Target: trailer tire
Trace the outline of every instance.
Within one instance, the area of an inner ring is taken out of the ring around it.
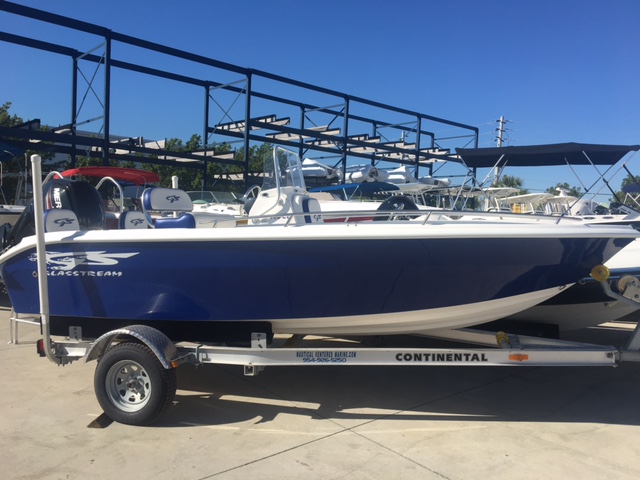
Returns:
[[[142,426],[152,424],[172,402],[176,392],[176,373],[174,369],[165,369],[151,349],[142,343],[124,342],[115,345],[108,349],[99,361],[94,375],[94,387],[97,400],[107,416],[119,423]]]

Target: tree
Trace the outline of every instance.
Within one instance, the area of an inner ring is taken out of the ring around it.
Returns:
[[[155,172],[159,175],[163,186],[171,186],[171,176],[178,176],[180,188],[184,190],[201,190],[214,189],[224,191],[233,191],[237,193],[243,193],[244,187],[243,166],[231,165],[209,161],[206,165],[206,171],[207,185],[204,185],[204,177],[202,169],[196,168],[177,167],[173,165],[164,165],[145,163],[141,167]],[[265,161],[271,162],[272,146],[269,142],[263,144],[251,146],[249,150],[249,165],[248,170],[250,183],[255,183],[262,173]],[[200,135],[194,134],[186,144],[179,139],[175,138],[166,141],[165,149],[174,152],[191,152],[202,148],[202,141]],[[211,145],[216,154],[232,153],[231,144],[223,143]],[[234,160],[243,163],[245,157],[244,148],[239,148],[234,155]]]
[[[640,201],[633,200],[637,197],[637,193],[631,192],[629,196],[624,192],[625,188],[634,187],[634,189],[640,190],[640,176],[635,176],[628,174],[623,180],[621,184],[620,191],[615,193],[615,197],[610,199],[610,202],[620,202],[635,209],[640,209]]]
[[[142,168],[155,172],[161,177],[161,186],[166,187],[171,187],[172,183],[172,177],[177,176],[179,180],[179,187],[184,190],[199,190],[202,182],[202,173],[200,169],[193,168],[179,167],[173,165],[169,165],[150,163],[143,163]],[[190,152],[201,148],[201,137],[194,133],[185,145],[181,139],[175,138],[170,139],[165,142],[165,150],[173,152]]]
[[[10,102],[6,102],[0,106],[0,127],[7,127],[9,128],[16,127],[25,123],[25,121],[20,117],[14,114],[13,115],[9,113],[12,103]],[[28,158],[32,154],[39,154],[43,160],[50,160],[54,158],[54,153],[35,150],[26,150],[25,153]],[[38,129],[44,131],[49,130],[49,126],[43,125]],[[10,143],[12,139],[10,136],[4,139]],[[42,142],[38,145],[47,145],[47,142]],[[20,139],[15,139],[16,141],[20,141]]]
[[[6,102],[0,106],[0,126],[5,127],[13,127],[24,123],[23,119],[14,114],[15,115],[10,115],[9,110],[12,104],[11,102]]]
[[[171,187],[172,176],[177,176],[179,180],[179,187],[184,190],[198,190],[211,188],[214,184],[217,190],[232,190],[236,192],[242,192],[244,188],[243,166],[229,165],[210,161],[206,162],[206,173],[207,185],[204,185],[205,176],[202,167],[182,167],[177,163],[173,165],[162,165],[149,162],[150,158],[139,154],[141,167],[159,174],[162,186]],[[259,181],[263,170],[264,162],[271,161],[272,145],[268,143],[250,146],[248,167],[250,183],[255,183]],[[165,149],[172,152],[182,152],[186,153],[202,150],[203,144],[201,135],[193,134],[186,143],[176,137],[166,141]],[[0,106],[0,127],[15,127],[25,122],[19,116],[8,113],[12,102],[6,102]],[[50,163],[55,154],[51,152],[38,152],[44,160],[49,160],[47,168],[61,171],[69,167],[69,158],[55,164]],[[76,167],[102,165],[104,160],[100,157],[88,155],[76,158]],[[4,172],[20,172],[21,165],[16,160],[12,159],[3,164]],[[217,155],[232,152],[232,145],[225,143],[211,145]],[[123,162],[115,160],[110,160],[108,165],[133,168],[138,165],[132,161]],[[239,148],[234,155],[234,160],[244,164],[245,153],[243,148]],[[16,190],[15,186],[8,188],[5,181],[5,190],[8,196]],[[49,127],[41,127],[44,131]],[[31,153],[36,152],[27,152],[27,156]]]
[[[506,175],[502,175],[499,180],[495,183],[494,187],[503,187],[516,188],[520,190],[520,194],[526,194],[530,192],[526,189],[522,188],[524,183],[522,179],[518,177]]]
[[[0,191],[0,200],[6,203],[17,203],[16,193],[20,184],[24,179],[26,174],[24,162],[28,156],[26,152],[22,154],[22,149],[18,147],[11,149],[11,138],[6,138],[7,148],[0,149],[0,157],[2,157],[2,179]],[[11,102],[6,102],[0,106],[0,127],[14,127],[24,123],[23,119],[14,114],[10,115]]]

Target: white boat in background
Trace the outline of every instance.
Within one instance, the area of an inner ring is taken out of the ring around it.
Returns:
[[[13,225],[24,210],[25,206],[19,205],[0,205],[0,225],[8,224]]]
[[[560,189],[561,193],[557,195],[546,193],[511,194],[503,196],[492,194],[490,189],[486,189],[487,195],[491,197],[494,206],[501,211],[523,214],[566,216],[581,218],[601,222],[624,221],[632,220],[636,217],[640,217],[640,213],[630,208],[623,206],[616,207],[613,212],[608,208],[588,198],[580,198],[567,194]]]
[[[348,167],[344,182],[345,184],[376,183],[380,182],[398,185],[409,184],[416,185],[421,184],[436,187],[444,188],[450,186],[450,180],[445,178],[436,178],[429,176],[425,176],[417,178],[412,174],[412,169],[406,165],[402,165],[392,169],[385,169],[369,164],[365,165],[356,165]],[[340,179],[343,175],[337,175]]]
[[[23,210],[28,200],[28,191],[26,183],[27,176],[24,172],[20,162],[16,162],[20,172],[5,172],[4,162],[10,160],[18,160],[19,156],[24,154],[24,150],[18,149],[4,143],[0,145],[0,193],[1,199],[4,203],[0,204],[0,226],[5,225],[14,225]],[[5,182],[12,182],[15,180],[16,185],[13,199],[8,199],[5,190]],[[9,202],[13,200],[13,204]]]
[[[244,203],[243,199],[237,197],[233,192],[217,191],[186,191],[191,200],[193,207],[192,211],[195,213],[210,213],[222,215],[228,215],[240,218],[245,217],[247,214],[244,209]]]
[[[345,183],[353,183],[357,184],[367,182],[386,182],[388,178],[387,172],[379,169],[373,165],[368,164],[366,165],[357,165],[348,167],[345,174]]]
[[[302,170],[304,178],[322,179],[328,181],[336,179],[341,180],[343,176],[343,172],[340,168],[330,167],[313,159],[305,158],[302,162]]]

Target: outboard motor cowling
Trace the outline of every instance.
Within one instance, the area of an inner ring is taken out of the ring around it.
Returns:
[[[44,209],[65,209],[73,211],[77,216],[81,230],[95,230],[104,228],[105,218],[104,206],[101,196],[94,186],[86,182],[55,178],[43,185],[43,189]]]

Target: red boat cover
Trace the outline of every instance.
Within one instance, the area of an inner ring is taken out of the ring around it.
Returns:
[[[80,176],[91,177],[110,177],[116,180],[130,182],[137,185],[142,185],[150,183],[159,183],[160,179],[159,175],[153,172],[138,169],[106,166],[89,166],[66,170],[60,174],[64,177]]]

